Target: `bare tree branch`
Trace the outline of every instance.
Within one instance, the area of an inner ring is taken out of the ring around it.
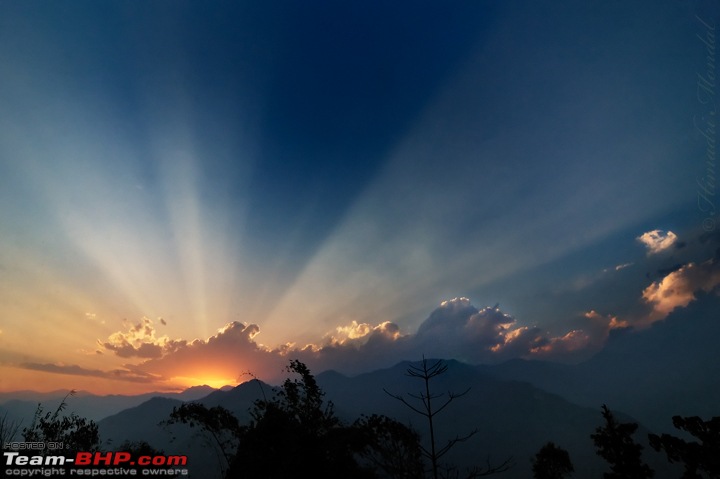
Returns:
[[[464,436],[457,435],[454,439],[448,440],[446,444],[438,449],[436,443],[434,424],[434,418],[456,399],[464,396],[469,392],[470,388],[460,393],[447,392],[447,394],[432,394],[430,388],[430,380],[448,371],[448,366],[444,361],[438,360],[430,365],[427,360],[424,356],[419,366],[411,365],[406,370],[406,376],[421,379],[424,384],[424,390],[416,394],[406,393],[408,397],[421,402],[422,406],[416,406],[410,403],[404,396],[391,393],[383,389],[386,394],[399,401],[411,410],[427,419],[430,433],[430,439],[429,450],[421,446],[421,451],[431,462],[433,479],[440,479],[439,459],[449,452],[457,443],[465,442],[477,433],[477,428]],[[486,468],[476,467],[467,472],[467,479],[472,479],[478,477],[504,472],[512,466],[512,457],[497,466],[491,466],[488,459]],[[460,478],[456,467],[445,468],[444,478],[448,478],[452,470],[454,477]],[[432,402],[443,397],[447,398],[438,406]]]

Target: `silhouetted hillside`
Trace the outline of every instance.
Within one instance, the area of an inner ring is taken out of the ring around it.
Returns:
[[[135,441],[146,441],[155,448],[163,450],[169,454],[189,454],[188,469],[193,477],[219,477],[219,458],[214,442],[197,428],[190,428],[184,425],[167,425],[161,424],[168,420],[173,409],[181,405],[182,401],[167,398],[155,397],[139,405],[102,420],[98,423],[100,435],[104,445],[110,450],[113,445],[120,444],[126,440]],[[251,381],[226,391],[222,390],[215,390],[198,401],[209,407],[220,405],[232,411],[240,418],[249,419],[248,412],[254,401],[262,396],[257,381]],[[263,385],[269,392],[271,387]]]
[[[580,407],[556,395],[545,392],[526,383],[499,380],[481,372],[475,367],[455,361],[448,361],[449,371],[431,383],[434,393],[461,392],[470,387],[470,391],[450,404],[438,417],[437,432],[440,443],[476,429],[480,431],[446,458],[458,464],[485,463],[486,458],[498,463],[512,455],[517,465],[501,476],[509,479],[530,477],[530,458],[548,441],[552,441],[568,450],[576,467],[577,477],[598,477],[605,464],[595,453],[589,436],[602,421],[599,407]],[[326,398],[334,402],[338,415],[349,423],[363,414],[385,414],[413,426],[427,438],[424,420],[384,392],[383,388],[395,394],[418,393],[421,383],[404,375],[409,363],[404,362],[392,367],[353,377],[347,377],[332,371],[319,374],[316,379],[326,393]],[[191,454],[191,471],[200,463],[205,467],[217,467],[217,462],[208,443],[192,435],[198,431],[182,426],[173,426],[171,433],[157,424],[166,419],[176,402],[157,398],[138,407],[130,409],[100,422],[101,437],[113,440],[143,438],[158,448],[177,453]],[[255,399],[272,394],[268,385],[252,381],[225,392],[216,391],[199,401],[209,407],[222,406],[238,414],[242,421],[248,418],[247,414]],[[649,462],[662,464],[657,455]],[[641,441],[646,433],[644,429],[639,434]]]
[[[431,385],[433,393],[445,394],[449,391],[460,393],[470,387],[468,394],[455,400],[437,418],[436,432],[440,444],[478,428],[478,433],[465,443],[458,444],[448,457],[449,461],[466,466],[484,462],[488,458],[496,464],[512,455],[516,464],[511,470],[497,477],[514,478],[526,478],[530,476],[530,458],[549,440],[562,445],[571,453],[579,477],[588,477],[602,466],[602,461],[595,455],[589,435],[599,423],[600,416],[597,408],[578,407],[556,395],[550,394],[525,383],[499,380],[478,371],[475,367],[455,361],[447,361],[449,368],[447,373],[434,379]],[[404,362],[390,368],[349,378],[334,372],[318,374],[318,382],[336,404],[338,412],[349,417],[372,413],[386,414],[414,427],[427,439],[428,433],[424,419],[384,392],[383,388],[394,394],[420,393],[422,382],[404,375],[410,362]]]

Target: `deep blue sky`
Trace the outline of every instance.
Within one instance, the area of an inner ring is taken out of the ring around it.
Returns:
[[[78,351],[92,352],[94,346],[146,316],[165,328],[130,341],[136,347],[167,339],[204,340],[229,321],[259,325],[258,342],[273,347],[286,342],[319,344],[349,325],[392,323],[411,335],[442,302],[465,296],[479,309],[496,304],[515,321],[513,328],[536,328],[553,339],[582,330],[595,351],[605,338],[590,316],[642,328],[656,319],[644,291],[684,265],[706,261],[715,255],[714,215],[698,207],[698,183],[715,166],[700,130],[715,107],[698,90],[698,79],[715,59],[706,42],[719,12],[708,2],[671,1],[623,2],[337,2],[1,1],[0,6],[0,312],[0,345],[5,365],[20,362],[86,364]],[[53,353],[22,351],[30,324],[54,324],[70,332]],[[673,245],[653,254],[637,237],[656,230]],[[111,354],[101,349],[94,359],[111,368]],[[714,265],[703,287],[714,289]]]

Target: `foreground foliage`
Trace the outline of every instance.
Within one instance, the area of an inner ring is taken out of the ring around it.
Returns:
[[[240,426],[233,414],[221,407],[207,408],[203,404],[191,403],[182,405],[173,411],[169,423],[183,423],[199,427],[211,436],[226,462],[225,478],[282,478],[309,475],[316,478],[421,478],[423,469],[416,433],[400,423],[384,416],[363,417],[352,424],[345,424],[335,415],[333,402],[325,401],[324,394],[306,365],[298,361],[291,361],[287,370],[297,377],[287,379],[271,399],[256,400],[249,425]]]
[[[533,477],[536,479],[563,479],[574,471],[574,467],[570,459],[569,452],[557,446],[552,442],[547,442],[536,455],[533,461]]]
[[[715,417],[705,422],[698,416],[688,417],[674,416],[672,420],[675,428],[685,431],[701,442],[690,442],[668,434],[657,435],[649,434],[650,446],[657,451],[664,451],[669,462],[674,463],[680,463],[685,466],[684,473],[681,479],[699,479],[705,477],[713,479],[720,478],[720,417]]]
[[[641,455],[643,447],[635,442],[632,437],[639,425],[635,423],[619,423],[607,406],[603,404],[602,413],[606,425],[597,428],[595,434],[591,435],[599,455],[609,463],[612,471],[604,473],[604,479],[642,479],[654,477],[654,471],[642,461]]]
[[[80,416],[73,412],[69,415],[60,415],[67,407],[67,399],[76,393],[72,390],[61,402],[54,412],[45,412],[41,404],[38,405],[30,426],[23,429],[22,434],[25,442],[62,443],[66,454],[74,453],[80,451],[96,451],[100,443],[97,424],[93,421]]]

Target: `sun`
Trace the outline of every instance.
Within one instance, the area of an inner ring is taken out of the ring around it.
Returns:
[[[177,377],[173,379],[187,388],[195,386],[207,385],[213,388],[218,389],[228,385],[233,386],[237,384],[237,379],[207,375],[209,376],[193,377]]]

